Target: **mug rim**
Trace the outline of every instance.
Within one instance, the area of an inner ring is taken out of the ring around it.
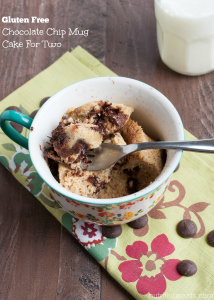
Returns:
[[[147,187],[135,193],[126,196],[115,198],[107,198],[103,199],[99,198],[92,198],[84,196],[79,195],[71,192],[72,191],[67,190],[60,185],[60,190],[50,184],[38,170],[36,166],[36,162],[31,154],[31,139],[32,135],[30,130],[29,135],[29,153],[34,167],[37,172],[47,185],[48,186],[65,197],[81,203],[90,204],[98,206],[107,205],[111,205],[124,203],[136,200],[149,194],[150,194],[157,189],[168,180],[178,165],[181,159],[183,151],[181,150],[176,151],[173,158],[174,166],[171,165],[170,168],[171,171],[166,173],[163,179],[156,181],[156,179]],[[114,76],[103,76],[99,77],[94,77],[79,81],[69,85],[58,91],[49,98],[43,105],[37,113],[32,123],[33,128],[35,120],[39,118],[40,112],[44,107],[48,106],[52,98],[58,94],[60,94],[63,90],[68,89],[72,86],[76,85],[80,83],[88,81],[101,80],[104,78],[114,78],[114,80],[123,80],[134,81],[138,84],[143,85],[162,98],[165,103],[171,107],[175,113],[176,117],[177,117],[181,128],[180,133],[183,141],[185,136],[184,131],[184,127],[181,118],[176,109],[173,105],[168,98],[167,98],[159,91],[153,87],[141,81],[134,79],[126,77]],[[162,172],[158,175],[160,176]]]

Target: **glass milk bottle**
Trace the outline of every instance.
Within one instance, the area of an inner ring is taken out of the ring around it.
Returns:
[[[179,73],[187,75],[201,75],[214,70],[214,0],[155,0],[155,12],[157,23],[157,36],[158,46],[161,58],[164,63],[173,70]]]

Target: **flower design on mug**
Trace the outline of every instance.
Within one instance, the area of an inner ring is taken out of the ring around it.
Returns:
[[[76,214],[76,218],[77,217],[81,219],[85,219],[85,215],[77,212]]]
[[[129,209],[133,204],[134,206],[135,202],[129,202],[131,203],[126,203],[124,204],[119,206],[120,209]]]
[[[139,294],[145,295],[148,293],[155,297],[159,297],[165,292],[167,283],[166,279],[171,281],[175,281],[181,278],[176,269],[176,267],[180,260],[176,259],[170,259],[166,260],[165,257],[173,253],[175,249],[174,245],[169,242],[167,237],[164,233],[154,238],[151,244],[151,251],[149,251],[148,246],[145,242],[139,241],[134,242],[133,244],[126,247],[126,253],[132,260],[127,260],[121,263],[118,268],[122,275],[122,279],[126,282],[133,282],[137,281],[136,288]]]
[[[124,215],[123,219],[127,219],[127,220],[131,219],[134,215],[134,212],[126,212]]]
[[[75,206],[76,207],[77,207],[81,204],[71,199],[67,198],[66,197],[66,202],[67,202]]]
[[[106,212],[102,212],[97,215],[101,217],[105,217],[109,218],[115,216],[115,214],[113,213]]]

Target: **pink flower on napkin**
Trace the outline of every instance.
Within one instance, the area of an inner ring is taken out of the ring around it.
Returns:
[[[83,228],[83,233],[81,234],[86,235],[88,235],[89,238],[95,237],[96,236],[96,232],[99,231],[95,228],[94,224],[86,223],[85,221],[84,226],[81,226],[82,230]]]
[[[167,283],[166,278],[171,281],[175,281],[181,278],[176,269],[176,267],[180,260],[176,259],[170,259],[166,260],[165,257],[171,255],[175,249],[174,245],[169,242],[167,237],[164,233],[154,238],[151,244],[151,250],[150,252],[147,245],[145,242],[139,241],[134,242],[133,245],[128,245],[126,248],[126,254],[134,260],[127,260],[121,263],[118,268],[122,275],[122,279],[126,282],[133,282],[137,281],[136,288],[138,292],[143,295],[149,293],[154,297],[159,297],[165,292]]]
[[[74,236],[84,247],[88,248],[93,247],[96,245],[100,244],[104,241],[105,237],[103,236],[101,231],[100,226],[91,223],[87,223],[85,220],[79,219],[73,223],[72,230],[72,232]]]

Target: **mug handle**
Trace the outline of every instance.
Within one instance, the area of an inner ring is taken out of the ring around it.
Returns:
[[[9,122],[10,121],[16,122],[17,123],[29,129],[31,128],[31,125],[33,121],[31,118],[19,112],[10,110],[6,110],[8,111],[4,111],[0,116],[0,126],[4,133],[13,141],[26,149],[28,149],[28,139],[23,136],[16,131],[11,125]]]

